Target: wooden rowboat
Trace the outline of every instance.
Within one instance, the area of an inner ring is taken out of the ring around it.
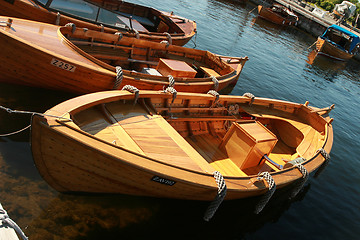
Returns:
[[[186,44],[196,33],[196,24],[195,22],[171,13],[160,11],[156,9],[127,2],[110,0],[92,0],[90,1],[80,0],[6,0],[0,2],[0,15],[20,18],[59,25],[64,25],[68,23],[74,23],[76,26],[95,30],[103,30],[106,32],[114,33],[120,31],[127,36],[134,37],[138,34],[139,38],[159,42],[172,38],[172,44],[181,46]]]
[[[293,12],[284,6],[279,4],[275,4],[268,8],[267,8],[261,5],[258,5],[258,11],[259,17],[260,17],[276,24],[281,25],[296,25],[298,18]]]
[[[282,188],[304,177],[299,168],[310,174],[328,161],[328,154],[332,147],[333,139],[332,120],[326,114],[333,108],[317,109],[304,104],[261,98],[250,98],[246,96],[233,96],[210,94],[178,93],[174,95],[158,91],[106,91],[81,96],[64,102],[47,111],[43,116],[33,116],[31,142],[34,161],[41,175],[52,187],[61,192],[118,193],[159,197],[196,200],[213,200],[218,190],[213,174],[221,174],[227,188],[225,199],[237,199],[264,194],[268,191],[269,183],[260,177],[264,171],[272,178],[277,188]]]
[[[319,53],[338,60],[345,60],[345,61],[350,59],[357,54],[359,47],[360,40],[359,36],[337,25],[331,25],[322,35],[318,37],[316,44],[316,49]]]
[[[77,93],[86,93],[121,88],[125,85],[130,84],[140,89],[160,90],[169,85],[175,84],[175,90],[189,92],[201,92],[205,93],[212,89],[220,90],[236,82],[248,57],[241,58],[221,57],[210,52],[161,43],[126,37],[119,34],[114,34],[78,28],[72,25],[62,27],[21,19],[0,17],[0,44],[4,47],[0,53],[0,81],[37,87],[48,88]]]

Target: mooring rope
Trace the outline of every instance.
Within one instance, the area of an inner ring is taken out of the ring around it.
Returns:
[[[263,172],[259,174],[258,178],[259,180],[263,179],[268,183],[269,187],[269,191],[266,192],[259,201],[256,207],[255,208],[255,214],[257,214],[261,212],[268,202],[274,193],[276,189],[276,185],[274,180],[270,174],[269,172]]]
[[[9,217],[5,209],[0,208],[0,219],[3,225],[6,225],[14,229],[23,240],[28,240],[28,238],[17,224],[10,218]]]
[[[36,112],[28,111],[12,110],[12,109],[1,106],[0,105],[0,109],[4,110],[9,113],[12,114],[12,113],[25,114],[36,115],[46,117],[44,116],[58,118],[67,120],[72,121],[72,119],[67,118],[59,116],[49,114],[45,114]],[[31,124],[24,128],[14,132],[4,134],[0,134],[0,137],[5,137],[9,136],[14,135],[21,132],[27,130],[30,126],[31,128]]]
[[[119,89],[117,88],[121,85],[123,78],[123,71],[121,67],[119,66],[117,66],[115,67],[116,71],[116,76],[115,83],[113,89]]]
[[[206,211],[204,215],[204,219],[205,221],[209,221],[214,215],[220,205],[226,196],[227,188],[225,181],[221,173],[217,171],[216,170],[213,174],[218,187],[217,195],[216,195],[215,199],[211,202]]]
[[[305,167],[301,164],[296,164],[293,166],[297,167],[302,174],[302,176],[301,180],[298,181],[294,187],[293,190],[290,195],[290,199],[294,198],[300,191],[303,187],[309,176],[309,174]]]

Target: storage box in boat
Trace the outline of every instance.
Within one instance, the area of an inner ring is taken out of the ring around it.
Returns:
[[[185,62],[176,60],[164,59],[161,58],[158,65],[156,70],[159,72],[164,76],[172,75],[173,77],[177,77],[194,78],[197,72],[192,68]]]

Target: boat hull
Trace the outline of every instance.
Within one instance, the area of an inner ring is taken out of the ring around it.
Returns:
[[[109,65],[105,65],[100,61],[90,57],[78,51],[74,50],[75,46],[71,45],[58,30],[58,26],[46,24],[42,24],[30,21],[18,19],[13,19],[12,27],[8,28],[4,26],[0,26],[0,44],[7,47],[0,52],[0,70],[3,74],[0,77],[0,81],[14,84],[18,84],[70,92],[81,94],[114,89],[116,82],[116,68]],[[116,88],[121,88],[126,85],[131,85],[137,87],[138,89],[161,90],[168,85],[168,78],[152,76],[124,70],[122,83]],[[201,92],[205,93],[210,90],[214,89],[214,83],[209,77],[207,80],[183,82],[177,81],[175,87],[177,91],[192,92]],[[234,73],[220,78],[219,79],[219,90],[220,90],[237,81],[247,58],[236,60],[238,64],[233,64]],[[158,46],[162,44],[139,40],[134,40],[150,46],[154,44]],[[171,45],[167,49],[185,49],[187,48]],[[4,17],[0,19],[6,21],[9,19]]]
[[[269,8],[265,8],[264,6],[260,5],[258,7],[258,11],[259,17],[260,17],[278,25],[293,25],[297,22],[295,21],[289,21],[289,20],[274,12]]]
[[[62,14],[58,20],[57,10],[49,10],[40,5],[36,2],[32,1],[16,0],[12,1],[0,1],[0,15],[5,16],[21,18],[36,21],[52,24],[58,23],[61,27],[68,23],[73,23],[78,27],[91,29],[100,31],[102,28],[99,23],[94,23],[73,17]],[[163,18],[167,18],[171,23],[184,31],[184,34],[172,34],[172,43],[175,45],[184,46],[196,33],[196,22],[184,19],[184,22],[178,20],[180,17],[163,12],[126,2],[122,4],[129,5],[125,8],[136,8],[145,9],[148,11],[153,11],[158,12],[158,15],[163,15]],[[165,33],[149,32],[140,32],[139,37],[146,40],[160,42],[169,39]],[[105,27],[103,31],[113,33],[119,31],[119,29],[109,27]],[[134,33],[122,31],[125,35],[135,37]]]
[[[351,54],[335,46],[324,39],[318,37],[316,44],[316,48],[319,53],[338,60],[343,60],[345,61],[351,59],[354,55],[355,54]]]
[[[44,117],[35,116],[32,121],[31,140],[31,145],[34,161],[42,177],[57,191],[64,192],[118,193],[135,195],[170,198],[194,200],[213,200],[217,193],[218,188],[212,172],[186,168],[157,160],[99,139],[72,126],[68,121],[64,124],[51,117]],[[121,99],[132,99],[134,94],[124,91],[111,91],[82,96],[59,105],[46,113],[67,117],[69,112],[74,112],[102,103],[106,103]],[[268,191],[268,186],[264,181],[258,180],[257,175],[237,177],[223,176],[227,186],[226,199],[237,199],[260,195]],[[278,172],[272,173],[272,177],[276,183],[277,188],[282,188],[303,177],[300,172],[295,166]],[[318,153],[303,164],[309,173],[313,172],[323,164],[325,160],[322,154]],[[333,140],[332,128],[330,124],[326,124],[326,140],[323,147],[328,153],[331,149]],[[160,92],[142,91],[140,97],[150,98],[164,95],[168,98],[172,97]],[[231,101],[247,102],[248,98],[234,97],[224,97]],[[193,98],[188,94],[183,95],[179,92],[178,97],[186,99]],[[200,98],[214,98],[208,95],[204,95]],[[269,103],[268,100],[262,99],[262,104]],[[200,99],[198,94],[192,99]],[[311,121],[317,121],[313,117]]]

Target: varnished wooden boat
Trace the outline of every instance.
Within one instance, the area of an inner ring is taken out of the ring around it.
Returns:
[[[337,25],[331,25],[322,35],[318,37],[316,44],[316,49],[319,53],[330,57],[339,60],[348,60],[357,54],[359,46],[360,40],[358,35],[347,30]]]
[[[272,177],[277,188],[281,188],[303,178],[299,164],[311,173],[328,161],[327,154],[331,151],[333,140],[332,119],[328,118],[328,113],[332,108],[319,109],[300,104],[278,100],[210,94],[178,93],[174,95],[158,91],[142,91],[135,93],[124,91],[106,91],[81,96],[64,102],[47,111],[44,116],[34,116],[32,123],[31,144],[34,161],[41,175],[52,187],[61,192],[118,193],[195,200],[213,200],[218,190],[213,174],[217,172],[221,173],[227,188],[225,199],[236,199],[265,194],[268,190],[268,183],[259,177],[259,173],[268,172]]]
[[[276,24],[281,25],[296,25],[298,18],[293,12],[284,6],[279,4],[275,4],[268,8],[267,8],[261,5],[258,5],[258,11],[259,17],[260,17]]]
[[[163,12],[156,9],[127,2],[114,0],[91,0],[87,1],[83,0],[6,0],[0,2],[0,15],[20,18],[53,24],[62,25],[73,22],[76,26],[96,30],[103,30],[106,32],[114,33],[120,30],[125,36],[135,37],[137,34],[142,39],[160,42],[164,40],[172,39],[172,44],[181,46],[186,44],[196,33],[196,23],[192,21],[176,15],[172,13]]]
[[[0,45],[4,46],[0,54],[0,81],[16,84],[23,84],[37,87],[48,88],[77,93],[86,93],[121,88],[125,85],[130,84],[140,89],[160,90],[169,85],[175,84],[176,91],[201,92],[205,93],[214,88],[220,90],[236,82],[248,57],[241,58],[221,57],[210,52],[163,43],[158,43],[134,38],[130,38],[120,35],[78,28],[73,25],[61,27],[32,21],[13,18],[0,17]],[[168,75],[174,77],[173,81]]]

